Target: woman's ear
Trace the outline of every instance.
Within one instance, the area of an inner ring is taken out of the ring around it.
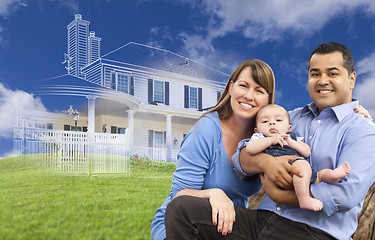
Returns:
[[[256,127],[254,130],[255,133],[258,133],[258,129]]]
[[[233,81],[230,81],[229,84],[229,94],[231,95],[232,90],[234,82],[233,84]]]
[[[292,129],[292,125],[289,125],[288,131],[291,131]]]

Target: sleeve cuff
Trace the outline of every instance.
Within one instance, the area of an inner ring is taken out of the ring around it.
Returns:
[[[323,204],[323,211],[329,216],[338,211],[338,209],[334,201],[332,196],[331,191],[327,183],[323,182],[322,182],[315,185],[312,185],[310,189],[312,194],[314,197],[315,198],[320,200]]]
[[[232,161],[234,168],[234,169],[238,176],[242,179],[246,179],[247,177],[251,177],[252,175],[247,174],[242,168],[240,164],[239,157],[241,149],[246,146],[247,142],[249,142],[250,139],[245,139],[241,141],[240,141],[236,150],[232,157]]]

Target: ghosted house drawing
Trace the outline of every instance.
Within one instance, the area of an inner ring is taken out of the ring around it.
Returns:
[[[174,53],[170,51],[133,42],[128,43],[100,57],[100,45],[101,39],[89,30],[89,21],[83,20],[81,14],[76,14],[74,20],[67,26],[68,38],[68,45],[64,63],[68,74],[47,80],[38,92],[42,95],[64,96],[65,99],[72,96],[80,97],[81,102],[88,102],[87,109],[80,109],[80,117],[77,126],[72,126],[71,121],[66,116],[61,114],[52,121],[42,124],[45,128],[49,128],[53,131],[64,131],[68,132],[73,130],[95,134],[95,140],[99,136],[117,136],[126,147],[130,154],[166,161],[176,161],[180,143],[193,125],[205,110],[215,105],[228,79],[229,75]],[[18,123],[19,128],[22,124],[22,115]]]

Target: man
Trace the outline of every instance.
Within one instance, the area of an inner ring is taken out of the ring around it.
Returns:
[[[231,232],[226,237],[230,239],[349,239],[356,229],[357,225],[357,215],[361,209],[363,201],[369,188],[375,182],[375,150],[372,146],[375,141],[375,129],[374,124],[360,115],[354,113],[353,109],[359,105],[358,101],[352,99],[352,91],[355,85],[356,75],[354,68],[354,61],[350,50],[342,44],[330,42],[318,46],[310,55],[308,67],[309,75],[308,85],[309,93],[313,103],[290,112],[292,126],[297,136],[303,136],[307,144],[311,147],[312,153],[309,161],[314,171],[318,171],[324,168],[334,169],[346,161],[353,167],[349,175],[337,183],[331,184],[323,182],[310,187],[311,195],[323,203],[323,210],[318,212],[301,209],[297,206],[291,206],[286,204],[298,204],[293,190],[282,190],[274,185],[286,188],[291,184],[290,167],[287,162],[295,156],[287,156],[274,158],[262,153],[251,157],[243,148],[247,141],[240,142],[239,148],[232,159],[236,170],[246,175],[261,174],[262,184],[267,194],[257,211],[252,210],[236,208],[236,219]],[[168,239],[198,236],[202,239],[218,239],[222,237],[209,222],[210,216],[205,218],[204,215],[210,212],[202,201],[188,198],[188,201],[179,200],[178,204],[171,205],[171,219],[166,222]],[[179,211],[189,202],[185,209],[195,206],[197,211]],[[186,224],[185,227],[167,226],[172,222]],[[172,229],[183,230],[181,235]]]

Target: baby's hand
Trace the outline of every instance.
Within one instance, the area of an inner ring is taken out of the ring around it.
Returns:
[[[285,139],[285,135],[287,135],[283,133],[280,133],[276,134],[271,137],[270,137],[272,141],[272,145],[280,144],[281,147],[284,147],[282,146],[287,145],[287,143]]]
[[[295,141],[290,137],[291,136],[287,134],[283,134],[285,142],[286,142],[286,145],[290,145],[292,141]]]

